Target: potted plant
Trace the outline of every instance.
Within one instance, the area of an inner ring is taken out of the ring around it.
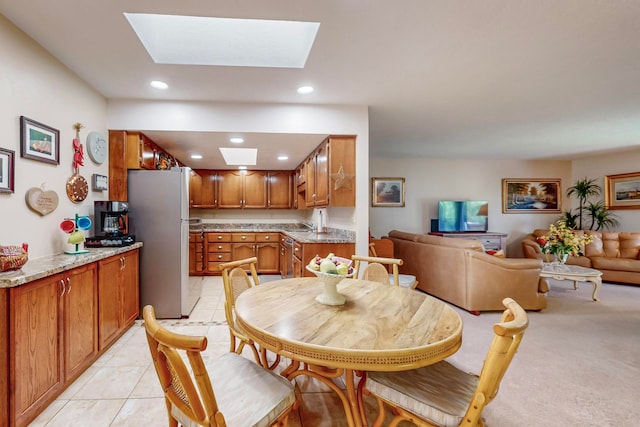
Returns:
[[[586,227],[586,219],[584,224],[583,221],[583,214],[587,214],[592,218],[588,230],[597,230],[606,229],[619,225],[619,221],[613,213],[609,211],[601,200],[597,202],[589,202],[588,199],[592,197],[600,197],[602,190],[601,186],[596,183],[596,179],[588,179],[586,176],[583,180],[577,180],[575,184],[567,189],[567,197],[574,195],[578,198],[579,205],[575,214],[571,211],[565,211],[562,219],[569,228],[576,229],[584,229],[583,225]]]

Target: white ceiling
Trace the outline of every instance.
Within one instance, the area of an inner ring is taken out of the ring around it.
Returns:
[[[400,2],[351,0],[307,0],[233,1],[211,0],[111,0],[107,1],[67,0],[0,0],[0,12],[106,97],[234,102],[368,105],[370,116],[370,148],[373,156],[449,157],[526,159],[537,158],[565,159],[607,151],[619,151],[640,145],[640,0],[404,0]],[[124,12],[321,22],[305,68],[291,69],[166,65],[154,64],[125,18]],[[153,135],[162,146],[185,150],[213,135]],[[148,86],[151,79],[166,80],[171,89],[159,93]],[[296,93],[297,86],[310,83],[317,91],[304,97]],[[320,136],[307,144],[315,146],[322,140]]]

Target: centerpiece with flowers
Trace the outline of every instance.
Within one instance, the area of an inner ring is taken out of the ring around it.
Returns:
[[[586,245],[593,241],[593,236],[588,234],[578,234],[572,229],[567,226],[564,219],[560,219],[556,223],[549,226],[549,235],[538,237],[536,240],[540,247],[543,254],[547,255],[551,254],[555,255],[557,261],[564,265],[569,255],[578,256]]]
[[[345,303],[345,297],[337,292],[337,284],[345,278],[351,277],[354,271],[351,265],[352,261],[349,259],[336,256],[331,252],[327,257],[323,258],[317,255],[310,260],[306,267],[306,269],[314,274],[318,277],[318,281],[324,283],[324,292],[316,297],[316,301],[322,304],[329,305],[341,305]]]

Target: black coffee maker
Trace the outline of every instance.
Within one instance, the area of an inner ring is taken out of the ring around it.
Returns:
[[[94,247],[117,246],[125,246],[135,242],[134,236],[128,234],[128,202],[116,201],[94,201],[94,229],[95,237],[86,239],[85,246]]]

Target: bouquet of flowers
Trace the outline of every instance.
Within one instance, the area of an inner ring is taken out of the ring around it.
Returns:
[[[536,240],[540,247],[543,254],[554,254],[561,263],[566,258],[565,255],[571,255],[576,256],[580,255],[585,245],[590,244],[593,240],[593,236],[588,234],[577,235],[575,231],[567,226],[565,220],[562,219],[549,226],[549,235],[537,238]]]

